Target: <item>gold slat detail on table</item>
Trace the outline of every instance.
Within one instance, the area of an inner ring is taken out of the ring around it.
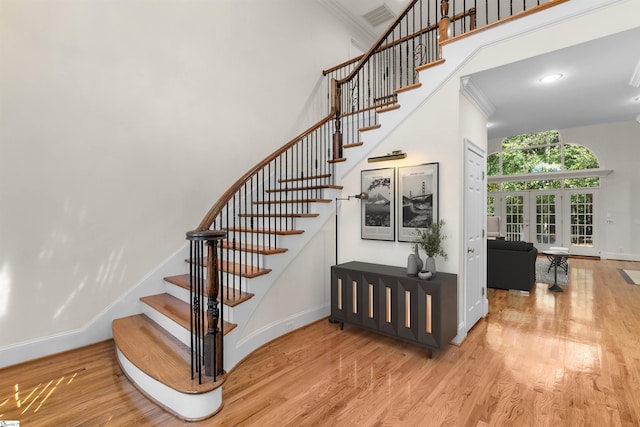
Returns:
[[[411,328],[411,319],[410,321],[411,315],[411,311],[410,307],[411,299],[411,292],[407,290],[406,292],[405,290],[405,327],[407,328]]]
[[[426,333],[432,334],[432,299],[431,295],[426,294]]]
[[[391,323],[391,319],[392,315],[391,310],[391,289],[390,287],[386,287],[386,305],[385,303],[386,308],[385,315],[385,319],[387,323]]]
[[[357,314],[357,281],[353,281],[352,284],[352,297],[353,305],[352,310],[354,314]]]

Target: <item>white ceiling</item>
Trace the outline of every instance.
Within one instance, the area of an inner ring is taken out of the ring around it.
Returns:
[[[473,84],[496,109],[489,117],[488,135],[490,139],[544,130],[568,128],[608,122],[634,120],[640,113],[640,102],[635,100],[640,94],[639,82],[640,76],[640,27],[612,35],[471,75]],[[563,77],[555,82],[544,84],[540,82],[539,78],[552,73],[562,73]],[[636,86],[630,84],[633,78]]]
[[[640,115],[640,102],[634,100],[640,96],[640,27],[589,42],[481,72],[469,76],[474,87],[493,108],[493,112],[489,117],[488,135],[490,139],[550,129],[561,129],[607,122],[632,120]],[[406,6],[406,0],[317,0],[350,26],[361,42],[371,44],[387,28],[391,21],[373,27],[362,16],[384,4],[396,15]],[[543,86],[538,79],[548,73],[563,73],[563,79]],[[365,51],[369,46],[362,46]]]

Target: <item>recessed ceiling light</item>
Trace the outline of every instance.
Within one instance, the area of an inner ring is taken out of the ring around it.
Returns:
[[[635,100],[633,101],[640,102],[640,96],[633,99]]]
[[[545,76],[540,78],[539,81],[542,83],[550,83],[558,80],[562,78],[563,76],[563,74],[559,73],[556,73],[548,75]]]

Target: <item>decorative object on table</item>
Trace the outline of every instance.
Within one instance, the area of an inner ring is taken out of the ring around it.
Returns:
[[[418,263],[419,257],[417,257],[414,253],[410,253],[407,260],[407,275],[410,276],[417,276],[419,271],[422,270],[418,268]]]
[[[443,231],[445,224],[444,219],[436,222],[432,222],[429,226],[423,229],[416,229],[413,241],[413,248],[420,248],[427,256],[423,269],[423,271],[429,271],[433,274],[436,274],[435,257],[438,256],[442,256],[447,261],[447,254],[443,247],[443,242],[447,237]]]
[[[393,241],[395,240],[395,173],[394,168],[383,168],[385,169],[365,170],[361,171],[361,180],[362,192],[368,194],[368,198],[362,203],[361,232],[361,239],[367,239]]]
[[[417,265],[418,271],[422,271],[424,264],[421,258],[420,257],[418,247],[414,247],[414,253],[417,261]]]
[[[421,271],[418,273],[418,277],[423,280],[427,280],[433,277],[433,273],[430,271],[428,271],[424,270],[426,271]]]
[[[438,172],[439,164],[435,162],[421,165],[398,168],[398,241],[412,242],[416,229],[426,229],[432,222],[438,222]]]

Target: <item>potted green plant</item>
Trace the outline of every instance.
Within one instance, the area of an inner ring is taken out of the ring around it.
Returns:
[[[421,249],[427,256],[423,270],[431,272],[431,274],[435,274],[436,270],[435,263],[435,257],[440,256],[447,260],[447,254],[443,247],[443,242],[447,237],[443,230],[445,223],[444,219],[439,221],[430,223],[430,225],[423,229],[416,229],[412,245],[412,249]]]

